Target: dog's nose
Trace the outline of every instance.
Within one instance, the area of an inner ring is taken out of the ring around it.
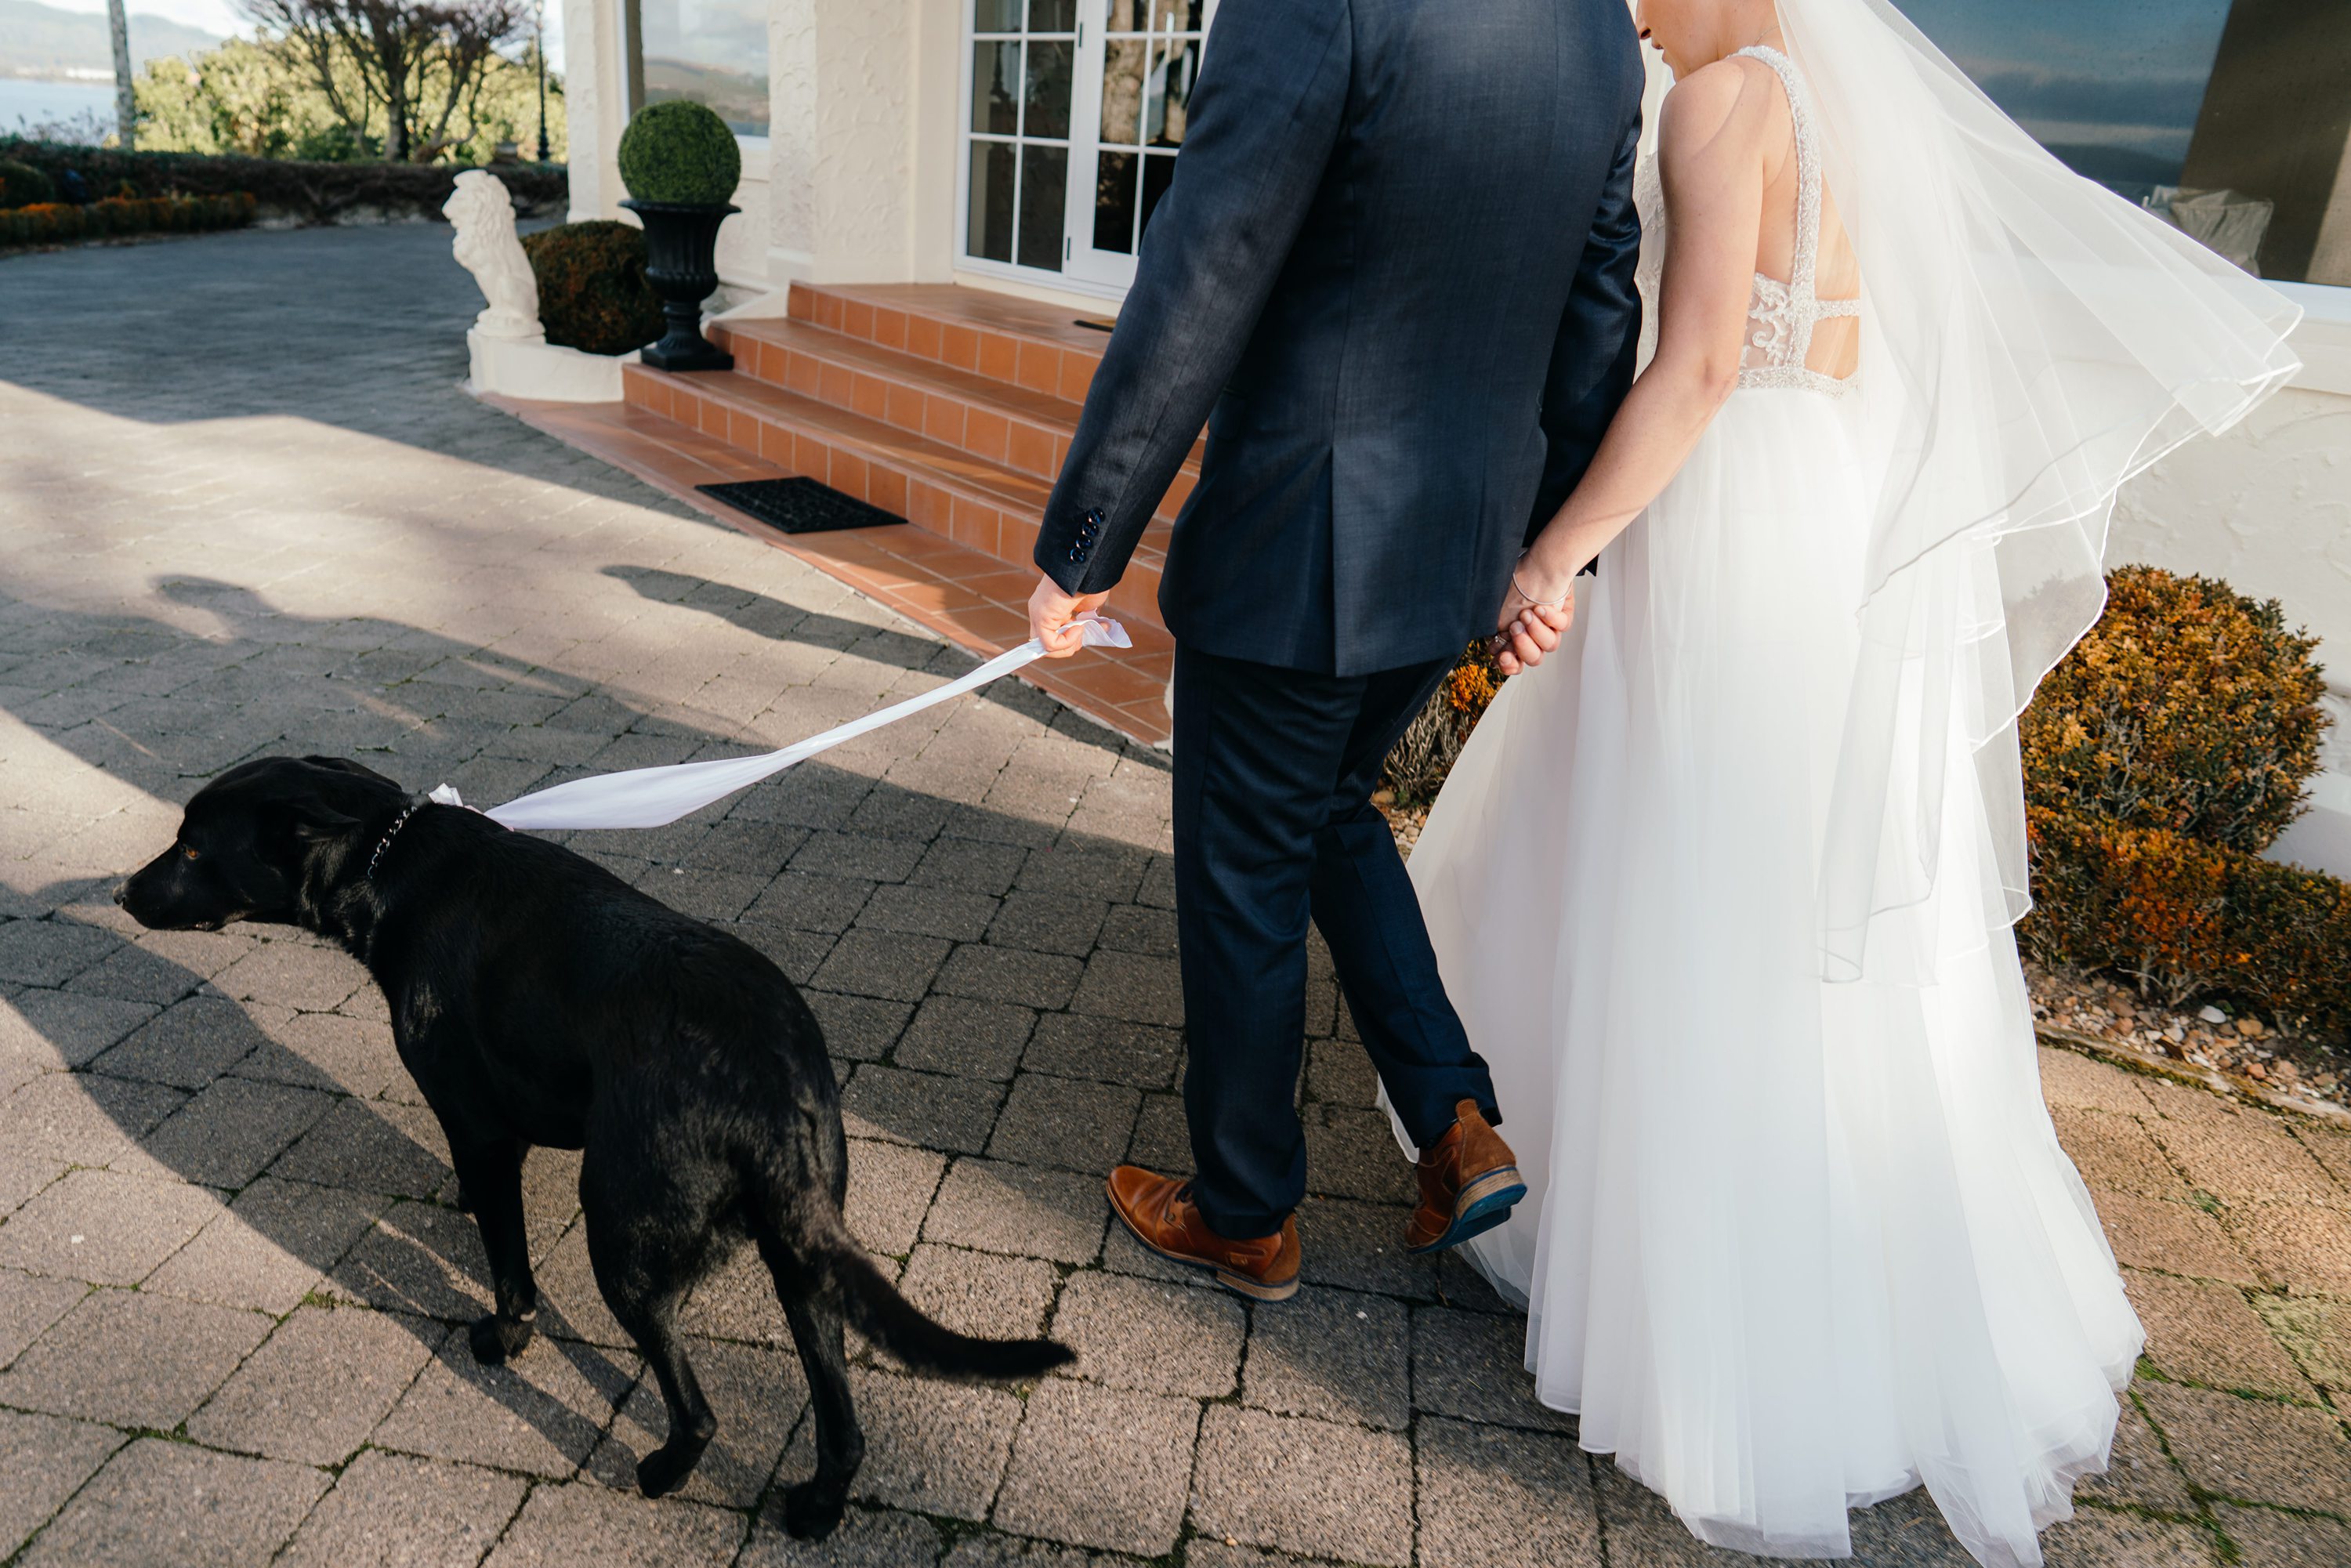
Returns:
[[[127,880],[119,883],[113,891],[112,899],[117,907],[127,904],[129,883]]]

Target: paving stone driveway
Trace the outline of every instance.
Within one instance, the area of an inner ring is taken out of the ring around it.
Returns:
[[[141,934],[107,900],[113,880],[161,847],[196,783],[240,758],[284,750],[351,754],[418,788],[446,780],[487,801],[579,772],[773,747],[941,680],[969,662],[784,555],[716,527],[460,395],[458,330],[475,302],[438,228],[235,235],[0,262],[0,1557],[29,1563],[1083,1563],[1640,1564],[1719,1562],[1525,1392],[1517,1321],[1462,1270],[1400,1253],[1407,1185],[1325,965],[1316,968],[1306,1107],[1313,1197],[1301,1218],[1308,1287],[1292,1304],[1256,1309],[1174,1278],[1106,1224],[1100,1176],[1117,1160],[1183,1166],[1165,767],[1015,685],[936,711],[745,794],[723,814],[657,832],[580,835],[576,846],[682,908],[736,925],[807,988],[830,1031],[853,1140],[851,1223],[917,1301],[968,1331],[1059,1333],[1081,1350],[1077,1372],[1021,1394],[918,1380],[870,1353],[853,1373],[872,1448],[850,1521],[821,1549],[790,1543],[772,1519],[778,1484],[810,1465],[803,1384],[773,1299],[754,1270],[732,1269],[691,1303],[696,1358],[723,1428],[684,1496],[648,1504],[630,1486],[634,1458],[663,1437],[661,1404],[591,1287],[568,1155],[535,1153],[526,1172],[546,1332],[512,1369],[479,1369],[453,1329],[486,1302],[478,1242],[364,974],[342,956],[283,930]],[[2351,1383],[2351,1139],[2066,1055],[2045,1055],[2061,1130],[2096,1194],[2153,1338],[2112,1472],[2045,1541],[2052,1563],[2351,1563],[2351,1448],[2334,1402]],[[1965,1561],[1917,1496],[1856,1516],[1857,1555],[1881,1565]]]

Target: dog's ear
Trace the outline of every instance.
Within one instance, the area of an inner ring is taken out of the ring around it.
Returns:
[[[287,804],[298,839],[314,841],[340,838],[360,826],[359,820],[315,798],[295,800]]]

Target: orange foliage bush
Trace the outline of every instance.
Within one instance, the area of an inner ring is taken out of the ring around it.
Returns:
[[[2143,992],[2175,1005],[2204,994],[2227,995],[2285,1020],[2338,1034],[2351,1030],[2351,887],[2332,877],[2259,858],[2300,812],[2326,722],[2313,637],[2287,630],[2278,603],[2248,601],[2220,583],[2135,566],[2112,574],[2106,614],[2044,683],[2022,723],[2034,909],[2018,929],[2025,950],[2053,967],[2110,969],[2135,978]]]
[[[2137,827],[2161,829],[2252,852],[2268,847],[2302,811],[2303,783],[2317,769],[2317,745],[2327,721],[2319,705],[2324,677],[2311,659],[2317,639],[2287,630],[2280,604],[2243,599],[2221,582],[2126,566],[2109,576],[2109,601],[2103,618],[2047,678],[2019,726],[2030,803]]]
[[[0,211],[0,244],[49,244],[152,232],[188,232],[241,226],[251,222],[257,212],[257,200],[247,192],[213,195],[144,197],[120,194],[84,204],[45,203]]]
[[[1384,767],[1383,782],[1403,805],[1423,805],[1433,800],[1478,721],[1493,700],[1505,678],[1495,665],[1485,642],[1472,643],[1390,754]]]

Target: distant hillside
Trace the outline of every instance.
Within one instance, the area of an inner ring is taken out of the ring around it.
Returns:
[[[0,0],[0,76],[59,77],[77,72],[112,72],[112,56],[108,23],[105,14],[71,12],[27,0]],[[135,69],[151,57],[186,55],[210,48],[223,41],[210,33],[169,19],[133,12],[130,18],[131,45]]]

